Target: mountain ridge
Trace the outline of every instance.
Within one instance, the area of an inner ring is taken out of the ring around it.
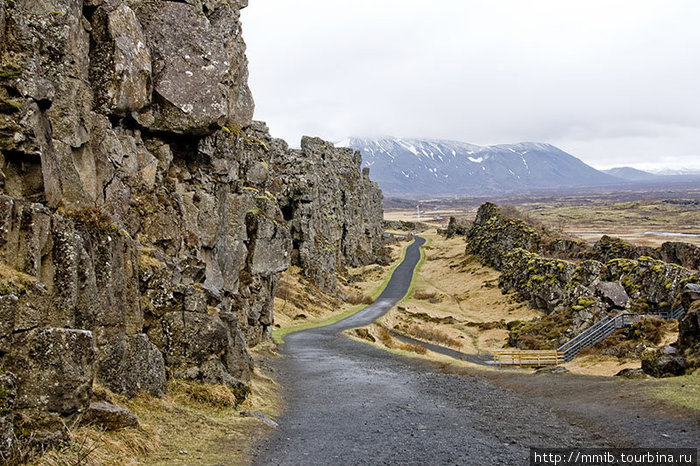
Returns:
[[[535,142],[524,142],[483,146],[460,141],[433,139],[399,138],[385,136],[378,138],[347,138],[337,144],[361,151],[363,159],[362,167],[370,167],[372,179],[380,185],[385,194],[390,196],[502,194],[544,189],[572,187],[613,185],[624,181],[619,178],[604,173],[586,164],[581,160],[549,143]]]

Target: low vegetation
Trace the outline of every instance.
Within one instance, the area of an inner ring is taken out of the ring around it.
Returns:
[[[37,464],[52,466],[76,464],[86,465],[171,464],[240,464],[249,461],[251,443],[270,429],[265,423],[256,417],[246,416],[245,412],[258,412],[273,419],[280,414],[281,408],[278,385],[268,376],[256,369],[251,385],[251,393],[243,402],[230,388],[220,385],[204,384],[171,379],[168,386],[168,394],[160,399],[144,393],[130,400],[100,387],[96,387],[96,397],[127,408],[139,417],[140,426],[136,428],[127,428],[115,431],[106,431],[90,426],[76,427],[71,432],[71,440],[56,450],[49,450],[39,459]]]
[[[393,337],[390,331],[380,324],[374,323],[368,326],[348,331],[348,335],[364,340],[387,349],[402,352],[414,353],[420,355],[424,355],[429,351],[423,346],[409,343],[405,343]]]
[[[657,379],[650,379],[646,381],[645,388],[646,392],[653,397],[669,401],[677,405],[697,411],[700,411],[700,371],[696,371],[695,373],[682,376]]]

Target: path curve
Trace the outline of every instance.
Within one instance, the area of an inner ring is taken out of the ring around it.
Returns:
[[[570,423],[540,401],[494,385],[481,378],[444,373],[436,370],[433,364],[392,354],[370,345],[350,339],[340,334],[344,330],[368,324],[386,313],[407,292],[424,240],[418,237],[407,249],[404,260],[395,270],[386,288],[374,304],[348,318],[329,326],[310,329],[287,335],[281,351],[284,356],[276,362],[277,378],[284,388],[285,412],[278,420],[279,428],[255,447],[253,462],[261,465],[300,464],[527,464],[530,446],[614,446],[604,432],[591,431]]]

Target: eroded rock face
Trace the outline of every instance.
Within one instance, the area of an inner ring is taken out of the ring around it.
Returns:
[[[157,396],[165,394],[167,377],[175,377],[239,387],[250,379],[254,364],[247,350],[265,339],[273,322],[273,301],[279,274],[293,261],[318,284],[333,290],[336,269],[376,261],[381,249],[381,192],[360,169],[359,154],[307,137],[298,151],[271,137],[264,123],[252,122],[253,104],[247,82],[247,61],[238,17],[248,2],[211,0],[136,2],[117,0],[21,0],[0,2],[0,343],[0,369],[13,371],[18,379],[13,421],[23,431],[32,430],[43,443],[65,436],[66,420],[87,409],[94,381],[126,397],[145,391]]]
[[[253,103],[247,83],[248,70],[239,18],[246,1],[211,0],[136,2],[120,0],[17,0],[0,2],[0,316],[0,369],[13,371],[17,377],[17,401],[14,406],[14,424],[48,442],[65,436],[65,421],[88,408],[93,382],[130,397],[144,390],[158,397],[165,393],[167,378],[174,377],[240,387],[249,380],[254,366],[247,349],[268,337],[278,277],[292,261],[314,280],[332,291],[337,268],[374,262],[381,251],[381,192],[360,169],[360,155],[318,139],[305,138],[301,150],[290,150],[285,142],[271,137],[265,124],[252,121]]]
[[[700,285],[695,284],[686,286],[682,299],[686,312],[679,320],[679,336],[677,344],[678,349],[685,358],[688,368],[696,368],[700,367]]]
[[[98,8],[92,17],[92,36],[95,44],[90,54],[90,79],[95,93],[96,105],[101,106],[103,112],[123,117],[141,109],[151,103],[152,81],[151,57],[141,25],[132,9],[124,3],[114,5],[106,4]]]
[[[242,39],[239,21],[239,8],[226,2],[216,2],[213,10],[208,14],[204,14],[201,7],[195,4],[165,1],[161,2],[145,2],[136,7],[136,12],[144,30],[147,44],[153,56],[154,93],[153,105],[138,114],[137,120],[141,125],[156,130],[203,135],[218,127],[232,124],[242,127],[250,124],[253,112],[253,100],[247,84],[247,62],[244,54],[245,46]]]
[[[17,396],[15,402],[16,410],[32,409],[66,415],[75,414],[86,406],[91,396],[96,354],[93,345],[93,335],[90,331],[61,328],[42,328],[28,331],[17,336],[17,340],[6,360],[5,367],[17,376],[18,382]]]
[[[17,380],[13,373],[7,372],[0,375],[0,454],[0,458],[7,456],[13,447],[15,437],[13,421],[14,419],[13,411],[17,392]]]
[[[277,194],[284,218],[290,223],[293,243],[292,264],[300,266],[307,277],[320,287],[327,290],[335,290],[337,284],[334,272],[344,266],[357,266],[374,262],[381,255],[382,194],[377,185],[360,168],[361,162],[360,153],[344,148],[334,148],[332,144],[317,138],[303,137],[300,151],[288,151],[272,160],[284,188]]]
[[[680,242],[666,242],[661,245],[660,250],[661,259],[667,262],[675,263],[689,269],[700,269],[700,247],[688,243]]]
[[[669,311],[681,303],[681,295],[687,284],[698,283],[698,276],[686,268],[642,255],[646,251],[610,237],[603,237],[592,250],[587,250],[574,243],[564,246],[570,242],[546,238],[523,221],[504,217],[496,205],[488,203],[480,207],[473,225],[467,235],[467,251],[476,254],[486,263],[501,271],[500,284],[504,291],[514,290],[521,299],[528,300],[532,306],[560,316],[570,311],[569,331],[556,337],[562,339],[559,344],[606,316],[628,309],[633,312],[654,313]],[[606,260],[583,260],[577,265],[570,261],[543,256],[554,253],[578,259],[594,257]],[[620,253],[624,258],[613,258]]]
[[[504,256],[510,252],[518,248],[528,251],[537,251],[541,240],[540,236],[533,228],[523,221],[504,217],[497,205],[490,203],[485,203],[479,208],[471,229],[467,233],[467,251],[479,256],[488,265],[500,270],[504,263]]]

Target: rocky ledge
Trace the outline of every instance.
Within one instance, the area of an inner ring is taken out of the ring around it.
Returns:
[[[501,271],[500,285],[504,292],[515,291],[519,298],[526,300],[534,307],[549,314],[539,321],[523,323],[512,328],[509,339],[511,345],[526,348],[555,348],[604,317],[613,315],[624,310],[641,314],[661,314],[682,304],[688,312],[680,321],[679,351],[690,363],[687,367],[697,367],[697,311],[691,310],[690,290],[700,281],[697,274],[681,266],[650,257],[633,254],[634,247],[621,244],[616,238],[604,237],[592,249],[580,241],[559,237],[543,229],[537,229],[522,220],[506,217],[495,204],[487,203],[479,208],[475,221],[467,234],[467,252],[479,256],[483,262]],[[589,257],[596,257],[604,260],[596,260]]]

